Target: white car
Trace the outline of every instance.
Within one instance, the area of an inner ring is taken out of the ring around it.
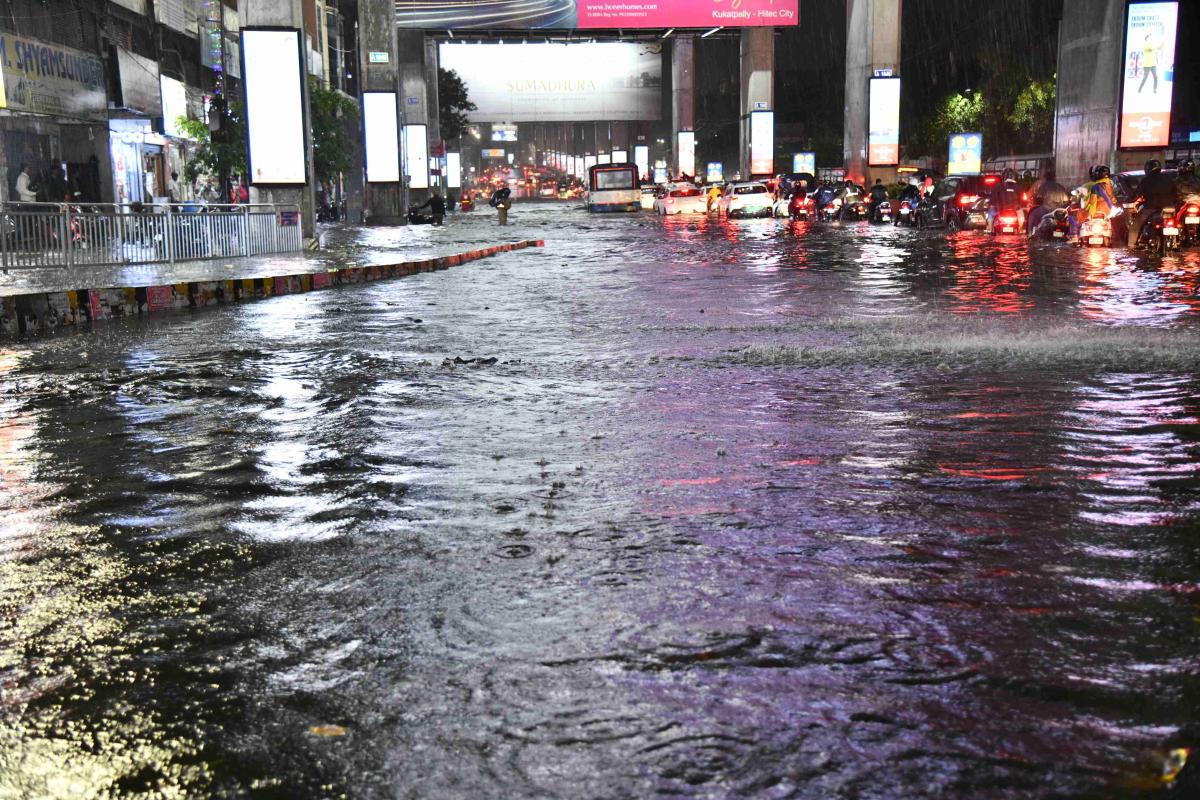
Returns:
[[[725,192],[720,201],[719,211],[730,217],[772,217],[774,202],[773,198],[765,184],[758,182],[729,183],[725,188]]]
[[[658,191],[658,186],[647,186],[643,185],[640,190],[640,206],[642,210],[654,210]]]
[[[707,212],[707,198],[700,188],[690,183],[672,183],[666,185],[654,202],[654,210],[663,215],[687,213],[694,213],[703,214]]]

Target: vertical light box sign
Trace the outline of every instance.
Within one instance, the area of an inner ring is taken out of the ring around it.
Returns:
[[[774,171],[774,145],[773,132],[774,118],[773,111],[752,111],[750,117],[750,170],[752,175],[772,175]]]
[[[307,181],[306,158],[306,124],[303,106],[303,78],[299,31],[294,29],[244,29],[240,32],[244,97],[251,182],[256,185],[304,185]]]
[[[870,78],[869,95],[868,157],[868,166],[893,166],[899,164],[899,130],[900,78],[896,77]]]
[[[695,133],[691,131],[680,131],[677,135],[678,169],[681,173],[695,177]]]
[[[626,150],[612,150],[612,163],[628,163],[628,154]]]
[[[454,152],[448,152],[446,156],[447,170],[447,184],[448,188],[461,188],[461,158],[460,153]]]
[[[404,125],[403,132],[403,140],[405,160],[405,171],[409,178],[409,188],[420,189],[429,188],[428,158],[426,126],[422,124]]]
[[[1173,94],[1175,49],[1177,29],[1178,2],[1132,2],[1127,7],[1124,57],[1122,65],[1120,148],[1160,148],[1169,145]]]
[[[364,92],[362,97],[363,111],[363,127],[366,162],[366,180],[370,183],[398,183],[400,179],[399,133],[397,115],[397,95],[393,92]]]
[[[639,178],[643,180],[647,179],[650,175],[649,146],[645,145],[635,145],[634,150],[634,162],[637,166],[639,174]]]

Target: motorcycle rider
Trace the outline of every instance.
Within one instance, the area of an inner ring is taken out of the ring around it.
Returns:
[[[1037,236],[1037,227],[1043,218],[1058,208],[1065,208],[1069,206],[1071,201],[1071,195],[1069,191],[1056,181],[1056,174],[1054,166],[1048,166],[1037,180],[1029,189],[1029,196],[1033,197],[1033,206],[1028,213],[1026,221],[1026,231],[1031,238]]]
[[[841,204],[837,212],[836,219],[841,220],[848,205],[862,201],[862,193],[861,188],[851,179],[847,177],[842,187],[836,192],[836,199],[840,200]]]
[[[1195,162],[1191,159],[1186,159],[1179,163],[1176,179],[1177,190],[1181,200],[1185,202],[1200,202],[1200,180],[1195,173]]]
[[[829,205],[833,200],[837,192],[830,181],[825,179],[815,193],[814,200],[816,210],[820,211]]]
[[[1024,211],[1021,207],[1021,191],[1016,179],[1016,172],[1008,167],[1003,174],[1003,180],[995,184],[992,189],[987,214],[987,232],[992,234],[995,221],[1001,212],[1010,211],[1016,212],[1019,226],[1023,224]]]
[[[1130,223],[1127,238],[1127,245],[1131,248],[1136,246],[1141,230],[1149,219],[1164,208],[1176,206],[1178,199],[1176,181],[1163,172],[1161,162],[1155,158],[1146,162],[1144,176],[1137,190],[1143,201],[1142,207]]]
[[[887,189],[882,185],[882,180],[877,178],[870,190],[869,197],[870,212],[873,216],[875,208],[879,203],[888,199],[888,194]]]

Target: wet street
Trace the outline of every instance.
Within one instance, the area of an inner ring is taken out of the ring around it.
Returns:
[[[0,347],[0,797],[636,798],[1136,798],[1193,796],[1162,781],[1168,753],[1200,744],[1200,250],[1166,258],[883,227],[599,214],[549,203],[516,205],[507,230],[486,209],[437,229],[372,232],[365,247],[389,248],[389,235],[474,243],[543,238],[547,245],[440,272],[211,310],[115,322]]]

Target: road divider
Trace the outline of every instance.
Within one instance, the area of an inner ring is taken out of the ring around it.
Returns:
[[[0,303],[0,336],[10,338],[123,317],[248,302],[273,296],[304,293],[338,286],[365,283],[446,269],[507,252],[544,246],[544,240],[525,240],[430,259],[358,266],[312,272],[159,285],[106,288],[91,288],[45,293],[34,293],[4,297]]]

